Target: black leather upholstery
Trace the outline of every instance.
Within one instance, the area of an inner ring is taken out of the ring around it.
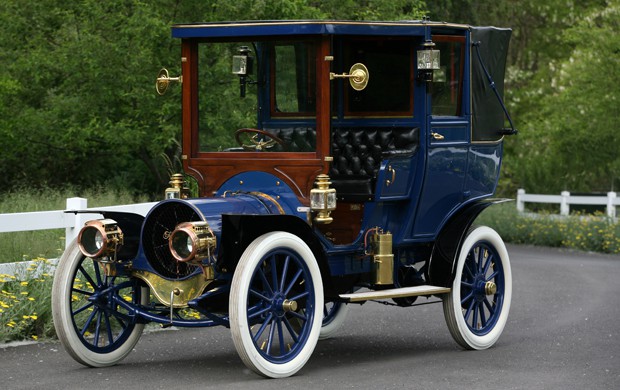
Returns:
[[[352,201],[365,201],[372,198],[378,173],[382,159],[400,157],[406,158],[415,154],[419,146],[419,128],[371,127],[340,127],[332,129],[331,144],[331,154],[334,159],[330,170],[330,176],[333,188],[336,188],[338,199]],[[276,145],[269,151],[304,152],[314,152],[316,147],[316,129],[309,127],[292,127],[288,128],[264,129],[283,140],[283,145]]]
[[[287,128],[269,129],[268,131],[278,137],[283,141],[283,145],[277,145],[269,151],[304,152],[314,152],[316,149],[316,131],[314,128],[306,127],[294,127],[292,128]]]
[[[330,172],[331,184],[337,191],[337,195],[339,199],[351,201],[364,201],[372,198],[377,177],[381,162],[384,158],[397,157],[410,157],[416,152],[419,145],[419,128],[333,128],[332,133],[332,149],[331,153],[334,159]]]

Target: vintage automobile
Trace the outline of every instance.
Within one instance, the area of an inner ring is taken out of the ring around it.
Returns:
[[[165,198],[145,215],[100,210],[103,219],[88,221],[58,264],[53,287],[53,316],[57,334],[68,353],[81,364],[98,367],[116,364],[134,348],[147,322],[176,327],[229,326],[236,349],[245,365],[260,375],[276,378],[294,375],[308,361],[319,339],[333,336],[345,319],[349,305],[379,300],[398,306],[413,306],[419,296],[442,303],[448,328],[456,342],[465,349],[486,349],[496,343],[507,321],[512,295],[511,269],[505,244],[492,228],[472,225],[481,211],[500,200],[492,199],[499,177],[504,136],[515,133],[502,101],[510,29],[421,21],[390,22],[310,21],[253,21],[173,25],[172,36],[181,39],[181,76],[172,77],[162,68],[155,85],[161,95],[175,82],[181,83],[184,174],[174,175]],[[190,200],[184,178],[193,178],[202,196]]]

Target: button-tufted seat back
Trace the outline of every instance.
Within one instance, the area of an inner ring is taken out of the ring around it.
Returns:
[[[419,145],[419,128],[384,128],[332,128],[332,149],[331,153],[334,159],[330,172],[330,177],[339,198],[353,201],[368,200],[374,192],[374,187],[382,159],[394,156],[411,156],[416,152]]]

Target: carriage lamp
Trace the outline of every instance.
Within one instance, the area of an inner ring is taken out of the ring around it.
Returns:
[[[336,189],[328,187],[331,183],[328,175],[324,174],[318,175],[315,183],[316,187],[311,190],[310,196],[311,210],[317,213],[314,219],[315,222],[322,224],[328,224],[334,220],[330,215],[331,212],[336,209]]]
[[[209,258],[214,254],[216,246],[216,237],[206,221],[197,221],[193,222],[187,222],[179,224],[172,233],[169,238],[169,247],[173,257],[180,262],[195,262],[200,263],[204,258]]]
[[[183,174],[173,174],[170,179],[169,183],[170,187],[165,190],[165,199],[187,199],[189,196],[189,189],[186,185]]]
[[[116,221],[109,219],[104,219],[100,220],[93,220],[86,222],[85,226],[79,231],[77,242],[80,250],[86,257],[96,258],[106,256],[116,252],[119,246],[123,245],[123,234]]]
[[[417,51],[418,80],[420,81],[429,83],[433,81],[433,70],[440,70],[440,51],[435,49],[435,43],[430,40],[426,40],[422,49]]]
[[[251,55],[251,50],[246,46],[240,46],[238,50],[239,55],[234,55],[232,59],[232,73],[238,75],[240,80],[240,97],[245,97],[246,93],[246,86],[248,83],[247,77],[252,74],[253,68],[253,58]]]

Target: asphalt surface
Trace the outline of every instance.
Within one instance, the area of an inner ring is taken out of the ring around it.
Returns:
[[[513,275],[513,298],[510,316],[502,337],[494,347],[485,351],[462,351],[452,339],[444,320],[441,304],[402,309],[373,303],[352,307],[344,326],[335,338],[319,342],[308,364],[294,377],[277,380],[264,379],[247,370],[236,354],[228,328],[168,330],[145,333],[133,352],[117,366],[102,369],[86,368],[72,360],[59,343],[45,343],[0,347],[0,389],[202,389],[206,388],[237,389],[311,388],[316,389],[547,389],[618,389],[620,383],[620,257],[535,247],[509,246]]]

